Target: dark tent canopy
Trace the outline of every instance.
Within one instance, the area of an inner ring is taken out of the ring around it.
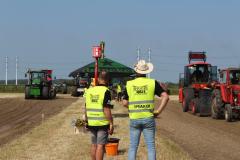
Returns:
[[[135,73],[133,69],[124,65],[107,58],[101,58],[103,59],[99,59],[98,63],[99,71],[104,70],[108,72],[109,72],[112,77],[124,77],[129,76]],[[69,74],[69,77],[77,77],[77,75],[83,76],[87,74],[88,76],[93,77],[94,75],[95,66],[95,62],[92,62],[74,71]]]

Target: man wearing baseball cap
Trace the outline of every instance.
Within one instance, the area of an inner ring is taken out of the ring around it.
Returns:
[[[146,77],[146,74],[150,73],[153,69],[153,65],[151,63],[147,63],[143,60],[139,60],[137,64],[133,67],[136,73],[136,79],[128,81],[126,85],[126,89],[123,94],[123,105],[128,108],[129,112],[130,122],[130,143],[128,155],[128,160],[135,160],[140,139],[141,133],[143,133],[145,142],[147,146],[148,152],[148,160],[156,160],[155,137],[155,133],[156,127],[154,117],[156,117],[163,111],[167,104],[169,97],[167,93],[160,85],[156,80],[152,79]],[[156,95],[162,98],[161,103],[154,109],[154,96]]]

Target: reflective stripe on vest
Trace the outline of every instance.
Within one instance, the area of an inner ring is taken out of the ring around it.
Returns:
[[[101,126],[108,125],[109,123],[109,122],[106,118],[103,109],[103,104],[105,93],[108,89],[107,87],[103,86],[96,86],[91,88],[90,87],[87,91],[86,98],[86,109],[88,121],[88,125],[91,126]]]
[[[129,105],[138,104],[152,103],[154,103],[154,100],[147,100],[143,101],[133,101],[129,102]]]
[[[139,77],[141,78],[137,78],[134,80],[128,81],[126,86],[128,95],[129,97],[129,106],[128,104],[129,111],[129,115],[130,119],[136,119],[152,117],[153,116],[154,104],[154,96],[155,84],[155,80],[143,77]]]

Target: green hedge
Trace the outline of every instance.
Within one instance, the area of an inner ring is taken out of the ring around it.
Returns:
[[[16,85],[18,86],[14,85],[0,85],[0,92],[3,93],[24,93],[25,85]]]

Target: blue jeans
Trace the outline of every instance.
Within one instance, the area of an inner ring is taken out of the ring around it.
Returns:
[[[135,160],[141,134],[143,132],[145,142],[147,146],[148,152],[148,160],[156,160],[156,156],[155,141],[155,121],[153,117],[149,118],[147,118],[134,120],[130,120],[130,145],[128,155],[128,159],[131,160]]]

